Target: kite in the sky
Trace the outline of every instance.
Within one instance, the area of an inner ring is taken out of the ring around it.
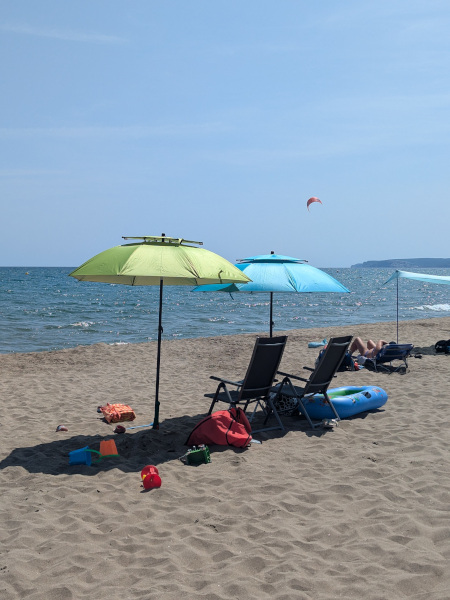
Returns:
[[[319,198],[315,197],[312,197],[308,199],[307,204],[308,212],[310,204],[315,203],[313,202],[318,202],[322,204],[321,200]]]

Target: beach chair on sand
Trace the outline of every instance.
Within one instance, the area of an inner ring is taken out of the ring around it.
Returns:
[[[407,359],[410,355],[413,348],[413,344],[398,344],[394,342],[390,342],[390,343],[382,347],[374,358],[366,358],[364,365],[367,368],[373,371],[393,373],[391,372],[406,373],[408,366]],[[400,360],[403,364],[396,366],[391,363],[395,360]]]
[[[225,402],[231,407],[239,406],[246,412],[250,404],[256,403],[249,419],[251,424],[258,408],[262,408],[264,412],[264,419],[263,428],[251,431],[254,433],[276,429],[285,430],[273,402],[274,397],[271,393],[277,372],[286,344],[287,336],[269,337],[257,337],[248,368],[244,379],[239,381],[232,381],[214,376],[210,378],[219,382],[215,393],[207,393],[204,397],[213,398],[207,415],[211,414],[216,403]],[[270,427],[264,427],[272,414],[278,424]]]
[[[298,410],[304,415],[312,429],[321,425],[321,423],[313,423],[307,411],[303,400],[315,394],[322,394],[334,413],[336,420],[341,420],[338,413],[327,393],[328,388],[347,351],[353,336],[331,338],[323,354],[320,358],[315,368],[303,367],[303,368],[312,372],[309,379],[278,371],[278,374],[284,376],[282,382],[276,386],[273,391],[279,396],[296,399],[298,403]],[[307,384],[302,387],[293,384],[292,380],[300,380]]]

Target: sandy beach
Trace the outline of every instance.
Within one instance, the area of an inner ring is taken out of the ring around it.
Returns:
[[[450,596],[450,420],[448,393],[450,356],[434,354],[435,341],[450,338],[450,318],[400,322],[400,342],[411,342],[422,358],[410,357],[408,374],[381,374],[366,370],[339,373],[334,385],[376,385],[388,391],[388,402],[381,410],[344,420],[335,429],[310,431],[304,418],[282,417],[287,429],[254,436],[263,442],[245,449],[211,446],[211,464],[187,466],[178,459],[188,450],[184,443],[195,424],[205,416],[209,403],[203,395],[216,389],[210,375],[241,378],[248,364],[256,335],[162,341],[160,429],[136,428],[118,436],[97,411],[98,405],[121,402],[131,405],[138,418],[125,426],[149,425],[153,418],[156,343],[111,346],[100,344],[52,352],[0,355],[1,431],[1,471],[0,596],[2,600],[139,599],[189,600],[300,599],[408,599],[447,600]],[[281,369],[296,374],[314,363],[319,350],[308,348],[308,342],[345,334],[374,338],[396,339],[396,323],[377,324],[290,331]],[[89,466],[69,466],[68,452],[87,445],[96,450],[103,439],[114,439],[120,456]],[[162,488],[144,492],[139,472],[147,464],[158,466]],[[69,432],[55,432],[58,424],[64,424]]]

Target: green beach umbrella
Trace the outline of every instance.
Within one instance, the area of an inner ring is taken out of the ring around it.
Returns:
[[[153,428],[159,429],[159,380],[161,349],[163,285],[185,285],[193,286],[216,283],[243,283],[251,280],[231,263],[219,255],[199,247],[203,243],[167,237],[163,233],[162,236],[125,237],[122,239],[134,241],[104,251],[90,259],[68,275],[82,281],[98,282],[136,286],[159,285],[160,289],[156,380],[155,409]]]

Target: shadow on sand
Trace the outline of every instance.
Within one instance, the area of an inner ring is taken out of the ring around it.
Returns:
[[[66,437],[33,446],[15,448],[9,455],[0,462],[0,469],[19,465],[30,473],[43,473],[57,476],[63,474],[80,474],[93,477],[100,471],[118,469],[124,472],[139,472],[145,464],[159,465],[178,459],[185,454],[188,448],[185,443],[194,426],[205,417],[205,413],[192,416],[186,415],[167,419],[162,422],[159,430],[153,430],[151,427],[129,431],[125,434],[89,435],[77,435],[68,437],[68,433],[60,433]],[[118,451],[119,457],[107,457],[92,465],[69,465],[69,452],[86,447],[99,451],[100,441],[114,439]],[[276,430],[256,434],[255,439],[263,443],[269,440],[281,438],[289,432],[293,430],[309,437],[320,437],[333,431],[329,429],[310,430],[305,419],[301,417],[282,416],[286,431]],[[219,452],[228,452],[241,453],[247,450],[228,446],[209,445],[211,454]],[[361,413],[352,418],[365,418],[368,413]]]

